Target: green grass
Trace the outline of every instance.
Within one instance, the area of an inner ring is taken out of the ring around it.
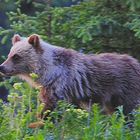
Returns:
[[[125,117],[122,113],[122,107],[119,107],[119,111],[114,113],[112,116],[105,116],[100,113],[100,108],[95,104],[92,108],[90,112],[84,111],[86,110],[77,109],[72,105],[70,105],[64,102],[59,102],[57,108],[52,112],[51,112],[46,121],[44,121],[45,125],[41,128],[32,129],[28,127],[30,123],[38,121],[36,115],[36,114],[40,112],[43,106],[44,105],[39,103],[38,94],[39,91],[36,89],[32,89],[26,82],[22,82],[15,83],[16,81],[18,80],[13,80],[5,81],[4,83],[10,90],[10,94],[8,97],[10,103],[4,104],[1,100],[0,105],[0,140],[140,140],[140,110],[134,111],[134,128],[130,129],[125,121]],[[12,85],[13,82],[16,84]]]

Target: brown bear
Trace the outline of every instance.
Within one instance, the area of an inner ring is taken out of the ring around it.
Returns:
[[[65,100],[68,102],[76,105],[80,108],[87,108],[94,103],[98,103],[106,114],[109,114],[115,111],[116,107],[122,105],[123,107],[124,114],[128,114],[140,104],[140,66],[139,62],[135,59],[128,55],[123,55],[112,53],[105,53],[94,55],[87,55],[73,50],[60,47],[52,45],[43,41],[38,35],[34,34],[26,38],[22,38],[18,35],[15,35],[12,40],[13,46],[11,49],[7,59],[4,63],[0,65],[0,72],[4,74],[9,76],[16,75],[30,83],[33,87],[42,86],[40,97],[42,102],[45,103],[45,107],[43,111],[48,110],[46,109],[53,110],[57,105],[57,101],[61,100]],[[30,76],[32,72],[37,74],[38,78],[34,82]]]

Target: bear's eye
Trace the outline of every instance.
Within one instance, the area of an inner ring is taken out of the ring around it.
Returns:
[[[13,61],[18,61],[21,57],[17,54],[16,54],[12,57]]]

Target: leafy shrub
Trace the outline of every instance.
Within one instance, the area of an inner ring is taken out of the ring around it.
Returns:
[[[33,33],[37,33],[44,39],[53,44],[69,48],[73,48],[77,50],[83,51],[87,53],[106,52],[113,52],[128,53],[138,58],[139,58],[139,47],[140,41],[139,39],[140,35],[139,20],[140,2],[136,0],[106,0],[102,1],[96,0],[85,0],[76,5],[73,5],[69,7],[63,7],[51,6],[49,2],[58,3],[54,0],[44,1],[38,1],[38,2],[30,0],[28,1],[34,8],[34,12],[31,14],[26,14],[26,12],[23,12],[21,8],[21,3],[24,1],[18,0],[17,5],[17,11],[11,11],[7,13],[8,17],[9,17],[10,25],[9,29],[0,28],[0,35],[3,35],[2,43],[5,43],[8,39],[10,37],[15,33],[19,33],[23,36],[28,36]]]
[[[38,89],[33,89],[25,82],[19,82],[14,84],[12,88],[8,80],[1,84],[6,84],[10,89],[10,95],[8,96],[9,102],[4,104],[0,101],[0,140],[21,140],[19,139],[27,140],[45,140],[43,139],[50,140],[91,140],[89,139],[98,140],[96,139],[105,140],[125,140],[123,139],[130,140],[132,139],[137,140],[140,138],[140,111],[134,112],[135,119],[134,124],[134,128],[130,129],[125,122],[125,118],[122,113],[122,109],[115,113],[111,116],[105,116],[101,114],[99,106],[95,104],[89,111],[82,110],[80,109],[76,109],[75,106],[65,103],[67,102],[61,101],[59,102],[57,108],[52,112],[50,114],[47,118],[44,122],[43,120],[44,126],[40,128],[33,129],[28,127],[30,123],[39,121],[43,121],[41,120],[37,119],[37,114],[39,114],[43,106],[39,101],[38,96]],[[15,82],[18,80],[14,78],[13,81]]]

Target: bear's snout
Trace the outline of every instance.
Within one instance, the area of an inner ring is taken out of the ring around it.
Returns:
[[[12,76],[14,72],[14,69],[10,67],[9,68],[9,64],[8,66],[6,65],[1,64],[0,67],[0,75],[3,76]]]

